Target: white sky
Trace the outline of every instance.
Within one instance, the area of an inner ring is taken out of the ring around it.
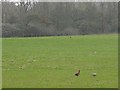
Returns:
[[[119,2],[120,0],[38,0],[36,1],[43,2]],[[14,2],[18,2],[22,0],[6,0],[9,1]],[[25,1],[27,0],[23,0]],[[0,0],[0,1],[1,1],[2,0]],[[31,1],[32,1],[33,0],[31,0]]]

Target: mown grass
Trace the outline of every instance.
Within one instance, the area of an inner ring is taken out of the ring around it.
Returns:
[[[0,89],[2,89],[2,38],[0,38]]]
[[[20,87],[25,88],[23,87],[30,88],[47,88],[45,87],[52,88],[105,88],[109,87],[111,88],[118,87],[118,35],[116,34],[112,34],[108,35],[95,35],[75,36],[71,36],[73,37],[67,36],[43,37],[21,38],[4,38],[3,41],[2,53],[3,53],[2,57],[3,61],[3,87],[6,88],[18,88]],[[81,74],[79,77],[75,77],[74,74],[79,68],[81,70]],[[92,76],[93,71],[97,73],[97,76],[95,77]]]

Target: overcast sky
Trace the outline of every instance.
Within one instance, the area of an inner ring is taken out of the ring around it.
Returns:
[[[37,0],[35,1],[44,2],[116,2],[120,1],[120,0]],[[18,2],[22,0],[6,0],[9,1],[14,2]],[[25,1],[27,0],[23,0]],[[1,1],[2,0],[0,0],[0,1]],[[33,0],[31,0],[31,1],[32,1]]]

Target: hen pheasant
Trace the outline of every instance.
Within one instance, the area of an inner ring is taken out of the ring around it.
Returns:
[[[75,76],[79,76],[80,75],[80,71],[79,69],[77,73],[75,73]]]

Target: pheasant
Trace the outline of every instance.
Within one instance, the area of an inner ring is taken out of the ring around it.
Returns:
[[[75,76],[79,76],[80,75],[80,71],[79,69],[77,73],[75,73]]]

